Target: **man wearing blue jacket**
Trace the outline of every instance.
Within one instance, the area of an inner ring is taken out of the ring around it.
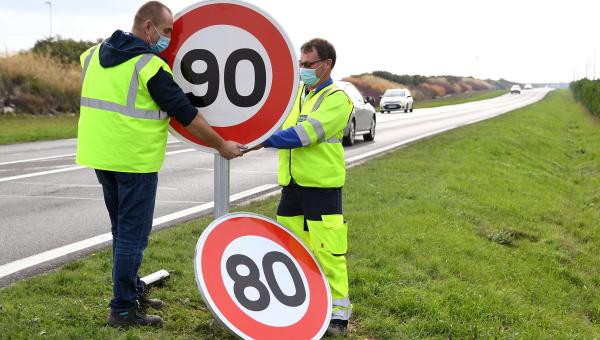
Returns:
[[[157,1],[151,1],[138,8],[131,33],[116,30],[110,38],[84,52],[80,57],[83,69],[80,113],[76,162],[94,169],[103,190],[105,204],[109,213],[113,238],[113,267],[112,271],[113,291],[108,322],[110,326],[125,328],[138,325],[162,326],[163,318],[145,313],[148,307],[159,309],[163,307],[163,301],[149,298],[138,273],[152,226],[158,178],[157,174],[163,163],[165,156],[169,116],[178,120],[189,132],[217,150],[224,158],[231,159],[242,155],[243,146],[233,141],[224,141],[208,124],[200,112],[194,107],[174,80],[169,66],[157,55],[168,47],[173,26],[172,12],[163,4]]]

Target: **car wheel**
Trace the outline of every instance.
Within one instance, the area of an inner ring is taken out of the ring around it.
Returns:
[[[404,113],[407,113],[408,111],[408,104],[406,104],[404,111]]]
[[[411,104],[410,111],[410,112],[414,112],[413,111],[414,107],[413,109],[414,104]]]
[[[351,122],[350,128],[348,134],[348,135],[343,137],[342,144],[346,146],[351,146],[354,144],[355,140],[355,133],[356,135],[355,126],[355,121],[354,118]]]
[[[370,128],[369,133],[368,133],[364,135],[363,136],[364,141],[373,141],[375,137],[376,121],[375,116],[373,116],[372,119],[371,127]]]

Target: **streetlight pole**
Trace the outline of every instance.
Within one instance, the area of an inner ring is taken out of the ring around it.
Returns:
[[[46,3],[49,7],[49,30],[50,34],[49,38],[52,39],[52,2],[50,1],[45,1],[45,5]]]

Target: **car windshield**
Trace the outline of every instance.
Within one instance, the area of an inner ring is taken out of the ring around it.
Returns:
[[[404,97],[405,95],[405,91],[403,90],[387,90],[383,96],[384,97]]]

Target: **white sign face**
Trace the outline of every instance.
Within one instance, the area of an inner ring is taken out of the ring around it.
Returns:
[[[283,327],[295,324],[303,317],[307,310],[310,297],[307,280],[303,274],[299,265],[292,255],[280,245],[266,238],[257,236],[244,236],[236,239],[227,246],[222,257],[221,272],[227,290],[233,301],[253,319],[270,326]]]
[[[198,241],[194,258],[194,266],[197,284],[204,301],[215,317],[233,333],[243,338],[254,339],[318,339],[323,335],[329,323],[332,310],[330,287],[327,280],[313,255],[298,237],[276,222],[259,215],[248,213],[233,213],[221,217],[212,222],[203,232]]]
[[[200,30],[189,37],[178,51],[173,68],[174,77],[188,97],[206,101],[200,109],[210,125],[214,127],[227,127],[241,124],[256,114],[263,105],[270,92],[272,81],[272,70],[270,60],[266,51],[261,43],[253,36],[246,31],[235,26],[225,25],[216,25]],[[230,99],[224,81],[234,81],[234,90],[230,88],[229,93],[236,91],[239,97],[248,98],[242,105],[241,101],[232,102],[237,95],[233,93]],[[245,58],[232,63],[233,58],[243,52]],[[194,60],[190,63],[181,62],[185,57]],[[195,52],[198,57],[192,58]],[[187,71],[182,73],[182,67]],[[228,37],[225,41],[222,37]],[[214,60],[226,62],[215,62]],[[264,78],[259,75],[264,74]]]
[[[257,7],[245,2],[233,0],[213,0],[195,3],[176,15],[169,47],[161,54],[172,69],[174,79],[190,101],[204,116],[209,124],[226,140],[233,140],[251,147],[263,142],[282,125],[292,108],[298,87],[298,69],[297,60],[292,44],[283,30],[273,18]],[[176,119],[171,119],[169,131],[185,143],[203,151],[215,153],[214,149],[210,148],[201,140],[193,136]]]

